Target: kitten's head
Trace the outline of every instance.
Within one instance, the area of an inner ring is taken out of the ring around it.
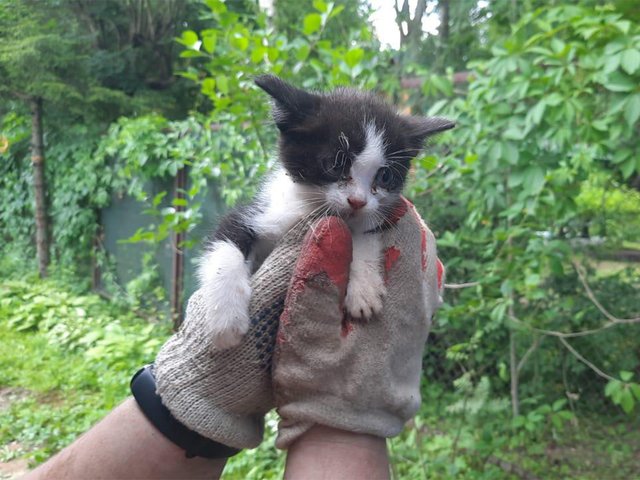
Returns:
[[[265,75],[257,78],[255,83],[273,97],[273,116],[280,133],[280,159],[284,167],[295,182],[307,185],[322,193],[323,206],[353,224],[359,224],[366,228],[372,228],[382,223],[398,201],[412,159],[421,151],[426,137],[454,127],[454,122],[436,117],[429,118],[401,115],[394,108],[372,93],[343,88],[324,94],[308,92],[297,88],[272,75]]]

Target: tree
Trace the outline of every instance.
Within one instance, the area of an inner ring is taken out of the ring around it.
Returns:
[[[34,210],[39,273],[42,277],[46,277],[50,256],[50,230],[47,212],[47,184],[45,174],[45,150],[43,136],[43,113],[46,103],[79,102],[83,97],[83,84],[86,80],[83,46],[80,38],[71,36],[76,32],[76,25],[68,19],[57,15],[53,3],[34,9],[28,1],[12,2],[0,2],[0,76],[4,79],[0,88],[0,97],[6,101],[13,98],[21,100],[30,110],[32,119],[31,157],[33,169]]]

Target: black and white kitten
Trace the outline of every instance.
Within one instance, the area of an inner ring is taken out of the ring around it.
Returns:
[[[266,178],[256,199],[250,205],[233,210],[221,222],[199,266],[198,272],[201,286],[207,293],[206,308],[214,343],[219,349],[238,345],[249,326],[250,276],[288,230],[305,217],[315,213],[340,216],[350,228],[353,239],[353,257],[345,302],[346,311],[354,318],[368,318],[381,310],[385,288],[382,273],[380,235],[376,232],[398,204],[411,159],[418,154],[428,136],[453,127],[455,123],[441,118],[427,118],[403,115],[372,93],[343,88],[327,93],[313,93],[301,90],[272,75],[263,75],[254,81],[273,98],[273,117],[280,132],[279,147],[280,165]]]

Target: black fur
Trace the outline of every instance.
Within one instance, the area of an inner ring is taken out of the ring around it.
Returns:
[[[223,217],[212,237],[211,241],[225,240],[231,242],[237,246],[246,259],[250,253],[257,236],[253,229],[248,226],[246,221],[246,217],[256,210],[256,206],[252,204],[245,206],[237,207]]]
[[[385,132],[385,152],[396,178],[394,184],[401,189],[408,171],[410,159],[418,154],[428,136],[452,128],[455,124],[448,120],[437,117],[427,118],[401,115],[392,107],[374,94],[346,88],[341,88],[327,94],[306,92],[290,85],[273,75],[264,75],[256,78],[256,84],[268,93],[274,100],[273,117],[281,133],[279,145],[281,162],[295,181],[318,185],[334,182],[347,176],[351,161],[365,146],[365,122],[373,122],[378,130]],[[338,171],[331,170],[338,155],[345,155],[344,167]],[[348,139],[349,150],[344,151],[341,139]]]

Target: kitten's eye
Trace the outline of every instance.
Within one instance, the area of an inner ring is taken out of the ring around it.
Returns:
[[[376,185],[382,188],[389,189],[393,188],[395,183],[395,179],[393,173],[389,167],[383,167],[378,170],[375,180]]]

